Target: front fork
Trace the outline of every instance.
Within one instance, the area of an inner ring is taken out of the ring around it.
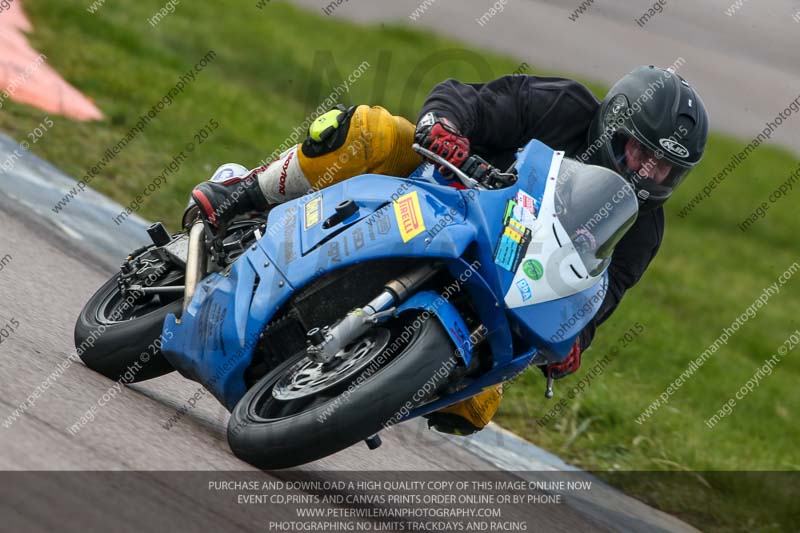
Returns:
[[[315,328],[308,332],[308,338],[310,345],[307,351],[309,358],[318,363],[326,363],[330,361],[342,350],[348,345],[359,338],[384,316],[391,315],[398,304],[404,300],[438,272],[438,268],[430,264],[417,268],[387,283],[382,293],[363,307],[357,308],[348,313],[343,319],[331,327]]]

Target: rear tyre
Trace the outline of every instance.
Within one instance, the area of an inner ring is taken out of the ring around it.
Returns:
[[[440,386],[455,365],[455,355],[450,339],[436,318],[423,321],[410,338],[401,343],[403,328],[410,320],[396,320],[386,336],[384,328],[374,328],[353,345],[371,337],[389,339],[374,354],[346,379],[312,394],[294,399],[277,399],[273,393],[277,386],[279,396],[292,395],[293,390],[287,377],[307,360],[305,352],[293,356],[253,386],[238,403],[234,409],[228,425],[228,441],[235,455],[246,462],[263,469],[289,468],[322,458],[342,450],[379,432],[387,421],[394,421],[402,409],[421,404],[430,394],[421,397],[419,392],[426,388],[430,392]],[[295,385],[313,387],[317,382],[310,373],[295,379]]]
[[[180,314],[182,307],[182,293],[167,293],[141,296],[133,302],[122,293],[116,276],[103,285],[87,303],[79,315],[74,332],[75,345],[82,360],[89,368],[111,379],[132,382],[142,381],[166,374],[174,370],[161,353],[161,336],[165,317],[170,313]],[[182,284],[183,274],[173,270],[166,270],[149,286],[153,287]]]

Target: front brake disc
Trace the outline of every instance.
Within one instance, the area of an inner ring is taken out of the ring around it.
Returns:
[[[275,399],[283,401],[293,400],[314,395],[341,383],[354,375],[375,360],[377,356],[383,353],[389,343],[390,335],[389,330],[382,328],[376,328],[371,330],[359,339],[337,353],[333,360],[327,363],[319,363],[305,357],[292,366],[280,379],[273,389],[272,394]],[[375,367],[368,375],[369,369],[365,369],[366,378],[379,368]]]

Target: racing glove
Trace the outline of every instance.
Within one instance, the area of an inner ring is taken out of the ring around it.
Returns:
[[[581,351],[580,340],[577,338],[566,358],[560,362],[539,366],[546,378],[549,376],[556,380],[561,379],[575,372],[580,368],[581,360]]]
[[[448,119],[431,112],[423,116],[417,125],[415,136],[415,141],[423,147],[435,153],[459,168],[469,156],[470,146],[469,140],[461,134],[457,127]],[[448,174],[449,172],[446,168],[441,170]]]

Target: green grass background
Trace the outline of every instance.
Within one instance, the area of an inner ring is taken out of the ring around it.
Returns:
[[[222,162],[235,161],[251,167],[275,150],[340,81],[366,59],[372,67],[339,102],[380,104],[413,120],[429,88],[446,77],[478,82],[516,70],[525,58],[511,58],[475,50],[459,43],[397,26],[359,27],[275,2],[257,10],[254,2],[234,3],[184,2],[154,29],[146,21],[164,4],[159,0],[109,1],[94,15],[85,10],[88,0],[39,0],[24,5],[36,28],[29,40],[66,79],[94,99],[107,118],[99,122],[81,123],[51,115],[56,125],[31,149],[78,179],[210,49],[218,53],[214,62],[91,185],[125,205],[149,183],[211,117],[221,125],[156,195],[148,199],[139,214],[177,227],[189,190]],[[677,218],[678,210],[747,143],[714,133],[705,160],[667,206],[667,228],[662,250],[640,284],[630,292],[584,357],[585,371],[637,320],[647,331],[620,353],[584,394],[570,402],[566,413],[542,429],[535,422],[551,405],[541,397],[545,387],[538,371],[529,371],[509,389],[497,421],[582,468],[601,471],[648,470],[797,470],[800,466],[798,406],[799,349],[786,357],[773,374],[711,431],[703,424],[800,325],[797,316],[800,279],[792,280],[647,422],[638,426],[634,418],[787,267],[797,260],[797,191],[776,205],[746,234],[735,227],[798,165],[797,158],[784,151],[763,146],[686,219]],[[745,484],[736,476],[676,485],[633,477],[611,478],[633,495],[709,530],[749,530],[798,518],[787,510],[777,516],[762,503],[789,503],[789,492]],[[44,118],[44,112],[9,102],[0,112],[0,129],[20,141]],[[557,384],[555,393],[568,390],[574,377]],[[602,98],[604,87],[586,83]]]

